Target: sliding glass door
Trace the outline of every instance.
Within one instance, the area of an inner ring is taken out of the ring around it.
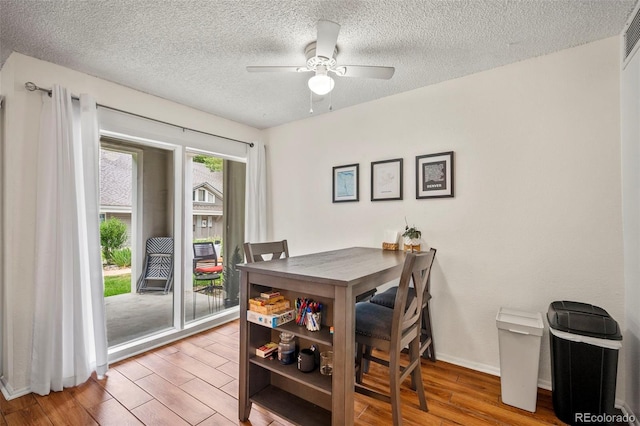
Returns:
[[[227,160],[208,153],[193,152],[186,155],[185,174],[185,198],[184,196],[186,256],[184,286],[184,322],[189,323],[214,318],[238,306],[239,277],[234,265],[243,261],[242,247],[244,229],[245,163]]]
[[[100,132],[105,149],[124,154],[130,163],[130,182],[124,185],[130,193],[130,207],[119,206],[118,216],[127,226],[127,241],[121,249],[130,248],[131,259],[130,276],[120,277],[120,294],[106,297],[109,339],[109,361],[116,361],[238,317],[238,299],[239,275],[233,266],[242,260],[242,245],[244,236],[245,163],[246,145],[210,134],[206,134],[102,108],[99,112]],[[208,243],[216,257],[209,257],[205,265],[194,265],[194,243]],[[205,272],[216,271],[210,280],[195,279],[198,266]],[[105,221],[115,214],[113,206],[106,206],[102,216]],[[152,256],[162,264],[156,269],[146,268]],[[115,174],[111,185],[125,183]],[[117,297],[130,298],[126,303],[116,303]],[[130,224],[123,216],[129,214]]]
[[[174,327],[174,285],[173,264],[175,260],[173,222],[174,200],[172,196],[175,177],[173,170],[174,151],[137,144],[128,141],[103,138],[100,163],[100,208],[101,222],[100,229],[102,249],[108,343],[111,348],[125,344]],[[154,263],[156,259],[163,263]]]

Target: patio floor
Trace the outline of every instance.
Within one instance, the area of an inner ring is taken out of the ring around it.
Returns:
[[[149,292],[144,294],[129,293],[112,296],[105,298],[107,325],[107,333],[108,343],[110,347],[117,345],[173,327],[173,293],[164,294],[160,292]],[[210,296],[195,292],[195,317],[194,313],[193,292],[186,292],[185,297],[185,318],[187,322],[207,316],[225,309],[222,293]]]

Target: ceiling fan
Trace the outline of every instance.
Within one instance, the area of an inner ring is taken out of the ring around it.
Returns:
[[[308,81],[308,88],[317,95],[325,95],[333,90],[335,83],[329,72],[341,77],[354,77],[384,79],[389,79],[394,75],[395,67],[372,66],[338,65],[336,59],[338,51],[336,44],[340,28],[339,24],[325,20],[319,20],[317,26],[317,41],[311,43],[305,47],[306,66],[247,66],[247,72],[313,72],[314,74]]]

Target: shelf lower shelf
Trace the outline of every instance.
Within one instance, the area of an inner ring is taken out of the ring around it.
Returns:
[[[251,397],[250,401],[270,411],[275,413],[289,421],[298,425],[311,426],[320,426],[331,425],[331,412],[309,402],[279,388],[269,385]]]
[[[332,383],[331,376],[327,376],[320,374],[318,368],[311,372],[307,373],[302,372],[297,369],[296,364],[284,365],[277,360],[266,359],[255,356],[250,359],[250,363],[254,364],[292,380],[319,391],[327,395],[331,395],[332,389]]]

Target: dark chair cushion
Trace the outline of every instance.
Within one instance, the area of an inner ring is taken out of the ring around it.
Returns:
[[[387,308],[393,309],[398,288],[397,286],[391,288],[381,293],[377,294],[371,298],[370,303],[386,307]],[[414,287],[409,287],[409,301],[416,297]]]
[[[391,341],[391,328],[393,316],[393,310],[380,305],[373,304],[369,302],[361,302],[356,304],[356,318],[355,333],[361,335]]]

